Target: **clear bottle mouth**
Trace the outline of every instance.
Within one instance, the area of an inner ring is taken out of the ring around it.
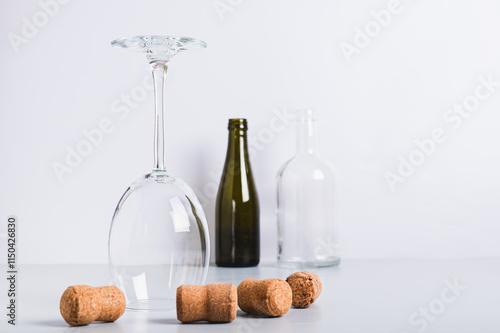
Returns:
[[[296,116],[295,120],[299,122],[303,122],[316,121],[317,117],[316,116],[316,111],[312,109],[299,109],[294,112],[295,116]]]
[[[228,128],[229,130],[234,129],[242,129],[247,130],[248,128],[247,120],[244,118],[230,118],[228,122]]]

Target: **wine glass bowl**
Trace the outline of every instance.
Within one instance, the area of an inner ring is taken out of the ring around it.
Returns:
[[[183,284],[204,284],[207,276],[210,254],[210,245],[207,220],[202,207],[193,190],[179,178],[167,172],[165,166],[164,121],[164,91],[167,66],[171,58],[180,51],[206,47],[204,42],[186,37],[154,36],[150,35],[119,39],[112,41],[112,46],[138,51],[145,53],[151,65],[155,94],[154,151],[154,162],[153,171],[133,182],[125,192],[117,205],[111,224],[108,247],[109,263],[113,283],[123,291],[127,300],[127,308],[138,310],[166,310],[175,308],[176,288]]]
[[[176,289],[180,284],[200,284],[205,280],[207,271],[204,267],[209,259],[207,246],[208,242],[203,224],[206,219],[194,193],[181,179],[165,174],[151,173],[136,181],[129,187],[118,204],[112,223],[109,242],[110,267],[113,280],[126,295],[128,301],[127,307],[133,309],[154,310],[173,308]]]

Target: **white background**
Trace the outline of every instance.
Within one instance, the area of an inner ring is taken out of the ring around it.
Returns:
[[[110,47],[113,38],[141,34],[166,34],[192,36],[207,41],[208,49],[181,54],[173,60],[168,76],[167,168],[190,184],[204,202],[211,229],[214,223],[214,193],[224,161],[227,142],[226,122],[230,117],[247,117],[256,153],[252,163],[261,203],[262,260],[276,258],[275,175],[280,165],[295,153],[295,132],[291,122],[275,130],[276,113],[285,113],[305,106],[318,110],[319,150],[334,165],[338,175],[338,205],[343,258],[382,258],[405,257],[446,258],[499,256],[500,144],[500,87],[496,87],[457,128],[442,118],[448,109],[474,95],[480,76],[500,82],[500,5],[499,1],[402,0],[386,27],[381,27],[370,13],[386,9],[390,1],[262,1],[166,1],[93,1],[73,0],[59,7],[45,23],[39,1],[0,0],[0,181],[0,231],[4,233],[7,214],[18,215],[21,263],[106,263],[109,224],[116,204],[129,183],[152,168],[153,95],[149,92],[123,117],[112,111],[112,105],[124,106],[122,96],[141,91],[142,81],[149,76],[144,56]],[[419,148],[413,142],[430,138],[436,128],[442,128],[446,137],[404,181],[396,184],[393,192],[385,178],[386,171],[397,174],[400,154],[406,159]],[[52,164],[65,162],[68,147],[74,149],[86,139],[81,131],[92,131],[107,117],[113,124],[113,130],[75,167],[58,180]],[[374,29],[370,41],[348,60],[340,49],[343,42],[355,46],[355,36],[366,27]],[[22,37],[26,20],[40,24],[39,30],[14,48],[12,34]],[[222,14],[213,5],[227,4]]]

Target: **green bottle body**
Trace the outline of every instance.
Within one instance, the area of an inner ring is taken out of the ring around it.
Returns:
[[[230,119],[228,127],[229,132],[228,145],[225,163],[218,191],[216,203],[216,265],[224,267],[248,267],[258,265],[260,258],[260,243],[259,208],[258,198],[249,161],[247,139],[247,123],[245,119]]]

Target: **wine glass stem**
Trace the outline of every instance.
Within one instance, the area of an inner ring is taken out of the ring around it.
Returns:
[[[164,122],[165,96],[165,83],[168,61],[159,60],[161,61],[153,61],[150,63],[152,70],[154,85],[155,107],[154,141],[154,164],[153,171],[166,171],[165,166],[165,126]]]

